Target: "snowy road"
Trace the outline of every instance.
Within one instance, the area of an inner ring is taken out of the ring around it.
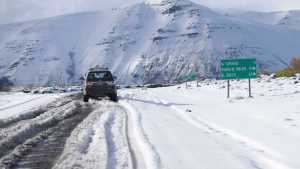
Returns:
[[[106,101],[94,102],[95,109],[72,133],[66,144],[64,151],[62,155],[54,167],[56,169],[74,168],[95,169],[135,169],[136,163],[128,138],[127,132],[127,116],[125,110],[117,104]]]
[[[60,96],[56,95],[56,99],[49,103],[40,105],[36,108],[22,110],[21,113],[12,112],[13,115],[0,120],[0,168],[12,169],[27,168],[33,169],[68,168],[120,168],[137,169],[137,162],[131,144],[129,143],[128,126],[128,118],[126,110],[118,104],[107,101],[97,101],[93,100],[89,103],[82,102],[81,97],[77,94]],[[23,102],[19,101],[20,105],[27,104],[32,106],[36,104],[34,98]],[[6,106],[1,112],[12,109]],[[23,99],[13,96],[9,96],[18,99]]]
[[[64,144],[67,139],[73,130],[92,110],[92,105],[88,104],[83,104],[78,99],[78,94],[59,96],[57,94],[55,101],[49,103],[45,105],[41,105],[38,107],[18,115],[9,117],[11,118],[1,120],[0,135],[0,168],[41,168],[45,169],[50,168],[54,165],[64,148]],[[33,101],[28,101],[28,103]]]
[[[25,109],[16,114],[12,110],[10,117],[0,119],[0,168],[15,169],[23,168],[66,169],[200,169],[300,169],[299,157],[300,137],[299,129],[300,125],[300,85],[293,79],[281,79],[271,80],[269,78],[253,80],[253,98],[247,98],[247,83],[243,81],[232,82],[232,99],[226,99],[225,81],[203,81],[198,88],[194,83],[187,88],[183,85],[152,89],[141,88],[120,90],[120,103],[115,103],[104,100],[92,100],[88,103],[83,103],[79,95],[56,96],[55,100],[46,104],[42,104],[37,108]],[[20,106],[27,103],[29,108],[38,102],[22,100]],[[13,109],[1,104],[3,109],[1,112]]]
[[[123,100],[121,102],[131,114],[132,121],[138,129],[132,128],[138,130],[134,138],[143,142],[139,146],[147,168],[184,169],[182,168],[195,169],[201,168],[210,169],[294,169],[300,168],[299,158],[298,157],[300,145],[300,135],[299,131],[300,123],[300,106],[299,102],[300,96],[300,86],[291,82],[283,80],[282,81],[264,82],[256,81],[254,84],[254,99],[247,99],[247,83],[241,82],[235,82],[233,88],[233,99],[226,100],[226,90],[223,83],[207,82],[202,84],[198,89],[195,85],[186,90],[184,85],[166,88],[150,89],[135,89],[122,91]]]

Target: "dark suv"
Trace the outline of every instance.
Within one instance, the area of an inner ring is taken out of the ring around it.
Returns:
[[[88,73],[86,74],[84,86],[83,91],[84,96],[83,100],[84,102],[88,102],[89,98],[92,98],[97,99],[103,97],[108,97],[113,101],[117,102],[118,100],[117,94],[117,90],[116,86],[114,82],[114,78],[109,70],[104,68],[93,68],[95,69],[90,69]]]

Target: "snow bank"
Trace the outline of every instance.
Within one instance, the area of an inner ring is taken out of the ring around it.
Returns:
[[[19,112],[11,112],[9,117],[7,118],[0,119],[0,127],[3,127],[8,126],[13,123],[16,122],[23,120],[32,119],[51,109],[52,108],[59,107],[68,103],[72,101],[73,99],[72,95],[69,96],[65,95],[61,95],[59,96],[55,96],[52,100],[52,98],[48,100],[48,98],[45,104],[43,104],[43,102],[38,103],[37,104],[35,99],[29,101],[24,103],[29,104],[33,104],[34,107],[29,110],[26,108],[22,110],[19,108],[20,109]],[[13,99],[17,100],[22,99],[22,96],[24,95],[20,95],[17,97]],[[40,96],[37,98],[39,99],[42,97]],[[12,110],[8,109],[11,111],[14,111]],[[30,108],[31,106],[27,107]],[[13,106],[12,109],[14,108]]]
[[[20,115],[39,108],[42,106],[46,105],[62,97],[67,96],[64,94],[46,94],[42,95],[36,94],[13,93],[8,93],[10,94],[6,94],[0,95],[0,119],[4,119]]]

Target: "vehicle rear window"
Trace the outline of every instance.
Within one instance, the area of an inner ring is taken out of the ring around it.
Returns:
[[[87,81],[93,81],[91,82],[100,81],[113,81],[113,78],[110,72],[90,72],[87,77]]]

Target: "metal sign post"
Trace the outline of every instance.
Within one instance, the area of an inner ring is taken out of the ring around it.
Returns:
[[[227,90],[227,96],[229,99],[230,95],[230,82],[229,80],[234,79],[248,79],[249,83],[249,97],[252,97],[251,90],[251,79],[257,77],[257,73],[256,67],[257,67],[256,63],[256,59],[250,59],[246,58],[248,59],[229,59],[221,60],[221,79],[224,80],[228,80],[228,84],[227,85],[228,89]]]
[[[227,98],[230,98],[230,80],[228,80],[227,83]]]
[[[249,88],[248,86],[249,90],[249,97],[251,98],[252,97],[251,88],[251,79],[249,77]]]

